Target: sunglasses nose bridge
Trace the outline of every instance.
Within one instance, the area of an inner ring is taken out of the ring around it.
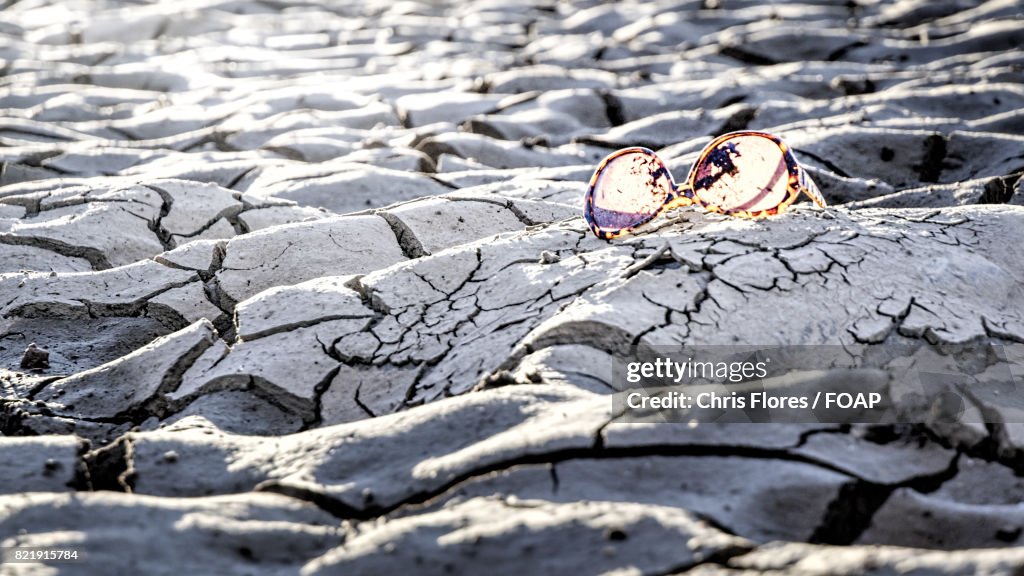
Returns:
[[[677,208],[688,206],[694,204],[694,194],[692,188],[685,182],[675,186],[671,194],[667,197],[662,210],[671,210]]]

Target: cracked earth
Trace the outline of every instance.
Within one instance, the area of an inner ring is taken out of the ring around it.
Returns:
[[[920,354],[955,346],[1024,344],[1024,86],[1024,13],[1016,0],[800,2],[689,0],[603,3],[546,0],[388,3],[196,0],[168,3],[5,0],[0,24],[0,543],[84,549],[86,564],[8,564],[4,574],[94,573],[331,574],[416,572],[702,574],[1018,573],[1024,565],[1024,404],[983,385],[966,392],[980,425],[921,417],[918,424],[657,424],[616,422],[612,358],[633,346],[760,345],[906,346]],[[780,217],[748,222],[683,209],[658,220],[646,233],[608,243],[592,237],[580,215],[585,184],[600,159],[620,146],[648,145],[680,176],[712,136],[738,129],[768,130],[785,138],[832,205],[824,211],[800,204]]]

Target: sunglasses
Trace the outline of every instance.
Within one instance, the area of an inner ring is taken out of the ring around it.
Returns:
[[[596,236],[605,239],[618,237],[648,222],[664,211],[695,204],[708,211],[744,218],[760,218],[784,212],[803,192],[820,207],[827,206],[823,196],[789,149],[778,137],[764,132],[740,131],[719,136],[703,149],[684,183],[678,186],[666,166],[654,152],[646,148],[634,147],[618,150],[603,160],[591,178],[585,199],[584,216]]]

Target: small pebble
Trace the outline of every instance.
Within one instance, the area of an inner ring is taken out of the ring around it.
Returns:
[[[49,351],[45,349],[38,347],[35,343],[31,343],[25,351],[20,362],[20,368],[30,370],[42,370],[50,367],[49,360]]]
[[[556,253],[546,250],[541,252],[539,259],[539,264],[551,264],[556,263],[560,261],[560,256]]]

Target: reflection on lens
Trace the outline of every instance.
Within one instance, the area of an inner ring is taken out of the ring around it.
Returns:
[[[657,157],[648,152],[632,151],[617,156],[606,162],[599,173],[593,189],[592,219],[600,228],[611,231],[636,226],[651,219],[664,204],[673,187],[668,171]]]
[[[730,138],[718,144],[704,156],[695,169],[694,192],[706,204],[717,207],[727,212],[736,211],[758,212],[776,207],[786,198],[788,184],[788,171],[781,148],[772,140],[759,136],[748,135]]]

